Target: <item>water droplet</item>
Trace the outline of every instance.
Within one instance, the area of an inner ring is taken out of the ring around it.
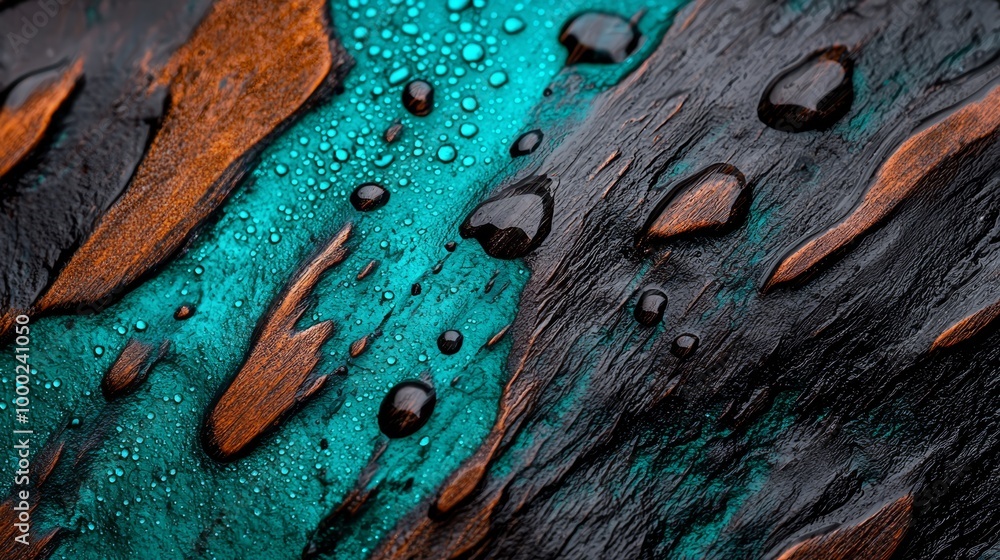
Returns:
[[[383,206],[389,201],[390,193],[383,186],[376,183],[364,183],[356,188],[350,195],[350,202],[355,209],[365,212],[374,210]]]
[[[567,22],[560,33],[559,40],[569,51],[566,63],[570,65],[578,63],[591,63],[608,64],[622,62],[638,48],[642,35],[634,24],[618,15],[596,12],[588,12],[576,16]]]
[[[95,346],[93,350],[94,354],[96,357],[100,357],[104,355],[105,349],[101,346]]]
[[[401,135],[403,131],[403,125],[397,122],[392,125],[386,130],[384,134],[384,138],[387,143],[393,143],[398,140]]]
[[[193,316],[196,310],[194,305],[190,304],[183,304],[175,310],[173,317],[177,320],[185,320]]]
[[[410,292],[412,296],[415,296],[420,295],[421,291],[422,293],[422,288],[420,284],[419,283],[416,283],[412,284]]]
[[[445,249],[449,252],[453,252],[456,250],[457,246],[457,242],[454,241],[450,241],[445,244]]]
[[[389,81],[390,85],[397,85],[401,83],[411,76],[409,70],[406,66],[393,71],[389,76]]]
[[[511,34],[516,34],[522,31],[525,27],[525,23],[520,19],[513,16],[506,19],[503,23],[503,28],[506,33]]]
[[[471,123],[463,123],[460,127],[459,131],[462,136],[466,138],[470,138],[474,136],[478,133],[478,127]]]
[[[457,152],[455,148],[451,145],[445,144],[440,147],[437,153],[437,156],[439,160],[445,163],[449,163],[455,160],[457,156]]]
[[[854,96],[852,80],[853,76],[853,64],[846,47],[836,46],[814,53],[792,68],[782,73],[769,84],[762,95],[758,108],[758,116],[763,123],[772,128],[787,132],[800,132],[827,129],[850,111]]]
[[[460,226],[459,231],[462,238],[475,238],[489,255],[503,259],[512,259],[522,257],[538,247],[550,232],[553,209],[553,199],[549,190],[552,180],[543,176],[533,176],[505,189],[476,207]]]
[[[433,412],[436,402],[436,395],[434,389],[425,382],[418,380],[407,380],[399,383],[390,390],[381,403],[378,415],[378,422],[380,430],[387,436],[391,438],[402,438],[413,434],[426,424]]]
[[[667,296],[661,290],[652,288],[644,291],[640,296],[634,310],[634,317],[639,324],[647,327],[654,326],[662,320],[663,315],[667,302]]]
[[[279,233],[275,232],[270,234],[269,239],[270,243],[275,244],[279,243],[281,239],[281,237]]]
[[[461,104],[464,111],[470,112],[475,111],[478,107],[478,101],[473,97],[469,96],[462,99]]]
[[[277,164],[275,168],[275,173],[279,176],[283,176],[287,174],[289,170],[287,166],[283,164]]]
[[[442,354],[449,355],[454,354],[461,350],[464,338],[462,334],[455,330],[447,330],[440,335],[437,340],[437,345]]]
[[[467,8],[470,4],[472,0],[447,0],[447,9],[452,12],[458,12]]]
[[[539,130],[535,129],[524,133],[513,144],[510,149],[510,153],[512,157],[517,157],[533,153],[540,145],[543,138],[543,133]]]
[[[476,43],[471,43],[464,46],[462,50],[462,56],[465,61],[472,63],[481,61],[485,55],[485,51],[482,46]]]
[[[663,241],[677,236],[707,233],[721,234],[730,231],[744,220],[750,208],[751,193],[744,176],[736,167],[728,164],[716,164],[710,166],[670,188],[653,209],[642,229],[640,244],[652,240]]]
[[[500,87],[508,82],[508,77],[506,73],[502,71],[499,71],[492,73],[488,79],[490,85],[494,87]]]
[[[677,358],[684,359],[689,357],[696,351],[699,341],[698,337],[692,334],[685,333],[678,336],[673,342],[671,347],[671,351]]]
[[[415,80],[408,83],[403,90],[402,99],[404,107],[412,114],[416,116],[425,116],[431,113],[433,107],[434,95],[434,89],[428,82],[421,80]]]
[[[140,332],[145,331],[147,328],[147,324],[144,320],[140,320],[135,323],[135,329]]]

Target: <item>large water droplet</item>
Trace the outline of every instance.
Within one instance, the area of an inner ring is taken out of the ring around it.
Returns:
[[[655,325],[661,321],[667,302],[667,295],[658,289],[651,288],[643,291],[639,298],[634,311],[634,316],[639,324],[647,327]]]
[[[388,201],[390,197],[389,191],[382,186],[376,183],[364,183],[356,188],[350,195],[350,201],[353,207],[358,210],[363,212],[375,210],[385,205]]]
[[[517,157],[533,153],[540,145],[543,138],[543,133],[539,130],[535,129],[524,133],[513,144],[510,149],[510,153],[512,157]]]
[[[413,434],[426,424],[434,409],[436,402],[436,395],[433,387],[420,380],[407,380],[399,383],[390,390],[381,403],[378,416],[379,429],[387,436],[391,438],[402,438]]]
[[[505,189],[476,207],[460,226],[459,231],[462,238],[476,238],[488,255],[503,259],[514,259],[524,256],[540,245],[550,231],[553,211],[553,199],[549,190],[552,180],[543,176],[533,176]]]
[[[618,15],[596,12],[587,12],[572,18],[562,29],[559,40],[568,50],[567,64],[586,63],[597,63],[608,64],[622,62],[638,48],[642,35],[634,24]]]
[[[422,80],[415,80],[408,83],[404,88],[402,96],[403,105],[410,113],[416,116],[426,116],[432,111],[434,98],[434,91],[433,86],[427,82]]]
[[[771,128],[787,132],[799,132],[829,128],[849,111],[854,97],[852,80],[853,64],[846,47],[835,46],[814,53],[805,60],[780,75],[769,84],[762,95],[758,108],[758,115],[761,121]]]
[[[439,349],[443,354],[450,355],[457,353],[461,349],[464,338],[462,334],[455,330],[447,330],[441,334],[437,340],[437,345]]]
[[[708,233],[720,234],[730,231],[744,220],[749,210],[751,193],[744,176],[735,166],[720,163],[708,167],[691,177],[680,182],[666,193],[650,214],[642,230],[641,242],[652,240],[662,241],[678,236]]]

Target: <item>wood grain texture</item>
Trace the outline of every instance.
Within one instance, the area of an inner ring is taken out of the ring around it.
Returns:
[[[146,380],[153,365],[165,355],[170,346],[170,342],[165,340],[157,347],[140,342],[134,339],[130,339],[111,367],[106,372],[101,383],[101,390],[106,400],[111,401],[119,399],[136,391]]]
[[[998,438],[981,428],[982,414],[1000,403],[991,368],[998,347],[985,341],[968,352],[928,357],[926,350],[941,330],[927,305],[962,306],[954,296],[963,285],[982,283],[995,258],[968,265],[971,250],[989,254],[1000,182],[1000,151],[991,136],[990,111],[980,95],[999,75],[997,46],[968,40],[1000,32],[1000,7],[990,1],[894,3],[872,0],[791,8],[784,3],[727,0],[689,4],[652,55],[622,82],[590,103],[586,120],[546,133],[547,142],[494,191],[530,175],[557,176],[551,234],[525,260],[532,272],[513,328],[509,373],[493,428],[477,451],[382,541],[372,558],[757,558],[848,505],[860,503],[847,519],[914,493],[912,528],[897,550],[901,558],[973,557],[1000,546],[995,530],[1000,518],[989,488],[1000,479]],[[727,234],[673,240],[670,251],[634,252],[635,239],[668,186],[718,161],[740,168],[755,191],[746,222]],[[769,128],[758,119],[756,103],[774,77],[805,56],[834,45],[846,45],[854,59],[856,96],[849,112],[828,130],[790,133]],[[880,168],[894,169],[902,191],[879,195],[880,208],[895,207],[894,218],[812,282],[764,294],[758,288],[784,255],[855,207]],[[645,287],[659,288],[670,298],[661,327],[641,328],[631,316],[636,300]],[[553,104],[574,96],[581,82],[570,76],[551,85]],[[682,360],[670,351],[680,334],[694,334],[701,342]],[[949,491],[933,499],[925,488],[945,480]],[[930,153],[921,134],[937,135],[942,149]],[[907,62],[906,79],[898,77],[900,60]],[[555,110],[543,102],[535,114]]]
[[[907,532],[911,519],[913,499],[908,495],[884,507],[873,515],[858,524],[839,528],[831,532],[814,537],[794,546],[780,555],[777,560],[851,560],[863,558],[867,560],[890,560]]]
[[[30,84],[37,76],[28,76],[8,92],[3,106],[0,110],[0,176],[4,175],[33,150],[41,141],[46,132],[55,113],[66,102],[81,76],[83,69],[82,60],[77,60],[62,68],[46,73],[41,83]],[[19,90],[30,85],[35,86],[24,98],[20,98],[26,93]]]
[[[36,306],[43,311],[96,302],[127,287],[180,249],[193,230],[216,209],[245,174],[248,165],[268,137],[285,127],[295,115],[314,102],[327,96],[346,67],[346,56],[331,36],[325,0],[298,0],[283,2],[222,0],[215,3],[190,40],[173,57],[158,80],[170,89],[169,104],[164,121],[124,195],[103,217]]]
[[[980,335],[995,324],[1000,315],[1000,300],[983,308],[962,319],[949,327],[938,336],[931,345],[931,351],[950,348],[954,347]]]
[[[744,176],[735,167],[725,164],[717,164],[705,169],[671,189],[656,206],[643,229],[643,241],[664,241],[675,237],[697,233],[720,233],[735,226],[748,210],[750,203],[750,193]]]
[[[17,485],[12,492],[0,505],[0,558],[12,560],[42,560],[49,557],[55,548],[57,538],[64,531],[58,527],[43,532],[33,528],[28,534],[27,544],[14,539],[22,534],[17,524],[22,523],[21,513],[27,511],[32,521],[29,525],[38,526],[34,516],[41,500],[40,490],[62,457],[65,447],[64,441],[58,439],[42,448],[31,460],[31,483],[27,485]],[[27,501],[20,498],[19,491],[25,489],[29,492]]]
[[[948,164],[957,159],[976,157],[985,144],[995,142],[1000,131],[1000,81],[990,85],[983,98],[964,102],[937,122],[928,125],[908,139],[899,147],[879,170],[873,184],[856,209],[841,222],[783,259],[766,283],[765,289],[801,280],[834,255],[842,251],[884,220],[903,202],[913,196],[922,189],[931,188],[949,180],[951,175],[944,172]]]
[[[221,461],[232,461],[249,452],[265,433],[273,428],[297,406],[316,393],[327,379],[328,375],[315,375],[314,371],[319,363],[321,347],[333,333],[334,323],[325,321],[299,331],[295,326],[305,311],[307,299],[324,272],[342,261],[347,255],[346,242],[352,229],[349,223],[327,242],[315,256],[298,271],[262,318],[256,330],[246,359],[206,415],[202,436],[203,447],[212,458]]]

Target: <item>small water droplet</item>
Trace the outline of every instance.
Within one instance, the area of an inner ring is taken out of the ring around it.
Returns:
[[[481,61],[485,55],[485,51],[482,46],[476,43],[472,43],[465,45],[462,49],[462,56],[465,61],[472,63]]]
[[[492,73],[488,79],[490,85],[494,87],[500,87],[508,82],[508,77],[506,73],[502,71],[499,71]]]
[[[578,63],[588,63],[609,64],[622,62],[638,48],[642,35],[634,24],[618,15],[598,12],[588,12],[576,16],[567,22],[560,33],[559,40],[569,51],[566,63],[570,65]]]
[[[426,424],[433,412],[436,402],[435,390],[425,382],[418,380],[406,380],[397,384],[390,390],[381,403],[378,415],[378,422],[380,430],[387,436],[391,438],[402,438],[413,434]]]
[[[425,116],[431,113],[433,108],[434,96],[434,91],[433,86],[427,82],[422,80],[415,80],[408,83],[403,90],[402,99],[404,107],[412,114],[416,116]]]
[[[469,96],[462,99],[461,104],[464,111],[470,112],[475,111],[478,107],[478,101],[473,97]]]
[[[507,18],[503,23],[503,28],[506,33],[511,34],[516,34],[521,32],[525,27],[525,23],[517,17],[513,16]]]
[[[455,354],[461,349],[464,339],[463,335],[459,332],[455,330],[447,330],[441,334],[437,340],[437,345],[442,354],[449,355]]]
[[[677,357],[681,359],[685,359],[691,356],[696,351],[699,341],[698,337],[692,334],[685,333],[678,336],[673,342],[671,348],[671,352]]]
[[[478,127],[471,123],[463,123],[460,127],[459,131],[462,136],[466,138],[470,138],[474,136],[478,133]]]
[[[390,200],[390,192],[378,183],[364,183],[356,188],[350,195],[350,201],[353,207],[359,211],[365,212],[375,210],[382,207]]]
[[[510,153],[512,157],[519,157],[533,153],[540,145],[544,136],[540,130],[536,129],[524,133],[513,143],[510,149]]]
[[[96,357],[100,357],[104,355],[105,349],[101,346],[95,346],[93,350],[94,354]]]
[[[462,238],[475,238],[489,255],[503,259],[512,259],[524,256],[539,246],[550,232],[553,208],[553,200],[549,190],[552,180],[542,176],[533,176],[505,189],[476,207],[460,226],[459,231]]]
[[[146,330],[147,328],[147,324],[144,320],[140,320],[135,323],[135,328],[136,330],[141,332]]]
[[[398,140],[401,135],[403,131],[403,125],[397,122],[392,125],[386,130],[384,134],[384,138],[386,142],[391,144]]]
[[[275,244],[279,243],[281,239],[281,237],[279,233],[275,232],[270,234],[269,239],[270,243]]]
[[[437,156],[439,160],[445,163],[449,163],[455,160],[457,156],[457,150],[452,145],[445,144],[440,147],[437,152]]]
[[[415,284],[412,284],[410,292],[412,296],[416,296],[421,294],[422,290],[421,284],[417,283],[413,283]]]
[[[185,320],[193,316],[196,310],[195,306],[191,304],[183,304],[175,310],[173,317],[177,320]]]
[[[275,173],[279,176],[283,176],[287,174],[289,170],[287,166],[283,164],[277,164],[275,168]]]
[[[647,327],[654,326],[662,320],[663,315],[667,302],[667,296],[661,290],[652,288],[644,291],[640,296],[634,310],[634,317],[639,324]]]

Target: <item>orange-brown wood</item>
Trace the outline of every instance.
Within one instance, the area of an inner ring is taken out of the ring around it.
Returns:
[[[970,101],[952,112],[948,116],[916,133],[904,142],[879,169],[874,182],[859,205],[842,221],[784,258],[765,284],[765,291],[777,286],[799,281],[813,273],[826,261],[855,242],[890,215],[900,204],[926,186],[932,174],[954,159],[970,153],[978,146],[995,139],[1000,128],[1000,85],[993,85],[982,98]]]
[[[28,533],[27,545],[16,540],[22,533],[15,524],[21,523],[20,514],[26,510],[33,526],[36,524],[35,511],[40,501],[40,488],[55,468],[62,456],[65,446],[62,440],[47,444],[32,460],[30,485],[17,485],[12,488],[11,495],[0,504],[0,558],[14,560],[35,560],[47,558],[54,548],[54,539],[62,529],[56,528],[40,534],[33,529]],[[22,500],[19,492],[26,489],[29,493],[27,500]]]
[[[132,393],[144,383],[153,365],[165,355],[170,346],[170,342],[165,340],[157,348],[131,338],[114,363],[105,374],[102,380],[101,389],[106,400],[110,401],[115,400]]]
[[[948,328],[937,337],[931,347],[931,351],[950,348],[962,343],[978,335],[994,324],[1000,316],[1000,301],[989,305],[962,319]]]
[[[169,86],[170,102],[164,121],[123,197],[109,210],[36,306],[44,310],[97,301],[121,287],[129,285],[181,248],[191,232],[222,202],[244,174],[249,160],[261,144],[305,107],[331,89],[336,73],[346,68],[346,54],[331,40],[326,0],[222,0],[216,3],[188,41],[172,58],[161,77],[161,83]]]
[[[911,522],[913,499],[908,495],[880,509],[877,513],[858,524],[837,529],[831,532],[810,538],[788,549],[779,556],[777,560],[889,560],[903,539]]]
[[[319,390],[328,376],[312,376],[320,360],[320,348],[332,336],[334,324],[327,320],[300,331],[294,327],[305,311],[307,299],[325,271],[341,262],[349,254],[345,245],[352,228],[349,224],[339,231],[312,260],[299,270],[275,301],[258,326],[247,357],[227,387],[206,415],[203,437],[206,452],[218,461],[230,461],[243,455],[268,430],[276,425],[297,405]]]
[[[55,113],[68,99],[83,73],[83,60],[78,60],[66,66],[60,72],[54,71],[47,72],[41,83],[27,82],[34,77],[28,77],[23,84],[14,88],[0,111],[0,176],[4,175],[26,156],[41,142]],[[18,87],[26,87],[30,84],[34,86],[33,91],[23,93],[27,96],[23,99]]]
[[[682,235],[725,230],[747,211],[749,199],[745,177],[734,166],[722,164],[710,167],[666,194],[651,214],[644,229],[643,237],[647,240],[665,240]]]

